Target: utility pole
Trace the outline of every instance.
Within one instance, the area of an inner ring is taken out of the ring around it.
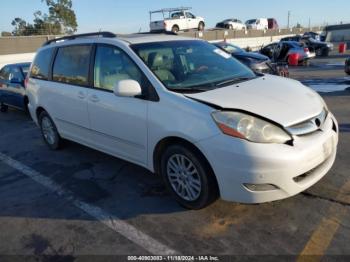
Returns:
[[[309,31],[311,28],[311,18],[309,16]]]
[[[287,27],[289,30],[290,26],[290,19],[291,11],[288,11],[288,18]]]

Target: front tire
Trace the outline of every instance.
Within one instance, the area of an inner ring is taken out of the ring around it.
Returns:
[[[207,161],[198,153],[188,147],[181,145],[172,145],[166,149],[161,158],[160,168],[161,174],[167,187],[173,194],[178,203],[184,207],[190,209],[200,209],[206,207],[218,198],[218,192],[216,179]]]
[[[39,119],[39,125],[41,130],[42,136],[46,144],[48,145],[51,150],[57,150],[61,147],[62,143],[62,140],[58,133],[57,129],[53,121],[46,111],[45,113],[45,111],[40,114]]]

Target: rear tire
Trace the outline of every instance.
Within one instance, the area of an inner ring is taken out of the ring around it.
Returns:
[[[324,50],[323,48],[322,55],[324,57],[328,57],[329,55],[329,49],[325,48]]]
[[[177,33],[179,32],[179,27],[176,25],[173,26],[171,31],[176,34]]]
[[[52,150],[57,150],[61,147],[62,143],[62,140],[53,121],[47,112],[43,111],[39,116],[39,125],[41,130],[42,136],[45,142],[49,147]]]
[[[218,198],[218,189],[216,179],[207,161],[197,152],[184,145],[171,145],[163,152],[160,161],[160,172],[167,187],[173,194],[178,203],[182,206],[188,209],[200,209],[206,207]]]
[[[198,26],[198,31],[204,31],[205,25],[203,22],[200,22]]]
[[[320,48],[319,48],[315,50],[316,56],[322,56],[323,54],[323,50]]]
[[[0,108],[0,112],[5,113],[8,111],[8,106],[2,103],[1,102]]]

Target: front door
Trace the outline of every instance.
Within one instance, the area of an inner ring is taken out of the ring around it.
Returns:
[[[113,89],[117,81],[131,79],[138,81],[142,88],[144,80],[144,76],[139,69],[125,52],[115,46],[105,45],[97,45],[96,50],[94,70],[94,89],[90,90],[88,102],[88,109],[90,118],[93,140],[99,148],[106,152],[143,165],[147,163],[147,123],[148,101],[139,98],[129,97],[118,97],[113,93]]]
[[[197,29],[199,25],[199,23],[195,16],[191,13],[190,12],[186,12],[186,17],[188,25],[188,28],[191,29]]]
[[[25,94],[24,81],[24,77],[20,67],[16,66],[11,66],[10,69],[10,75],[7,87],[7,103],[10,105],[23,109],[25,108],[24,99]]]

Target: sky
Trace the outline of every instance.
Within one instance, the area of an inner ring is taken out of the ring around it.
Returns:
[[[300,22],[303,26],[308,27],[310,18],[311,25],[335,24],[341,22],[350,22],[350,0],[240,0],[222,0],[218,1],[208,0],[73,0],[73,8],[77,16],[78,28],[78,32],[82,33],[103,30],[107,30],[116,33],[129,33],[149,30],[149,11],[163,8],[185,6],[193,7],[192,12],[196,15],[204,17],[206,22],[207,27],[214,27],[216,23],[227,18],[237,18],[245,21],[252,18],[265,17],[271,17],[276,18],[282,28],[287,25],[287,15],[289,10],[291,12],[290,21],[291,27]],[[47,13],[47,6],[40,0],[1,0],[0,11],[0,31],[12,31],[11,21],[16,17],[24,18],[28,23],[33,21],[33,14],[37,9]]]

